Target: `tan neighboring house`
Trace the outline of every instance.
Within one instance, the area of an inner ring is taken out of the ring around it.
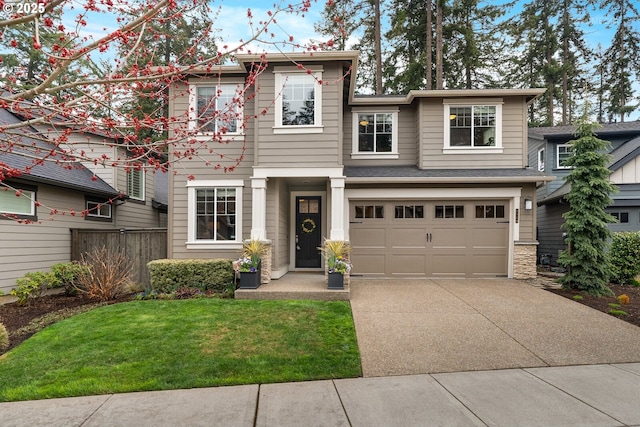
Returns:
[[[205,125],[211,133],[225,127],[224,144],[213,143],[218,153],[210,159],[188,160],[181,165],[189,174],[170,175],[169,194],[168,257],[173,258],[238,257],[244,239],[259,239],[271,243],[270,275],[274,280],[292,271],[322,271],[324,263],[317,249],[324,239],[349,241],[352,246],[353,275],[371,277],[531,277],[536,275],[536,186],[550,179],[527,164],[527,105],[544,89],[448,90],[414,91],[402,96],[354,96],[357,52],[334,51],[309,54],[267,54],[267,69],[257,77],[256,90],[244,95],[243,111],[235,110],[238,117],[210,121],[203,112],[212,104],[221,109],[249,73],[252,61],[261,61],[259,56],[239,55],[236,65],[197,71],[172,89],[170,115],[189,125],[173,128],[173,137]],[[207,160],[215,164],[220,154],[243,159],[234,170],[226,172],[206,164]],[[205,131],[193,137],[204,144],[212,139]]]
[[[22,195],[17,198],[14,191],[0,189],[0,291],[7,293],[15,286],[15,280],[30,271],[46,271],[55,263],[71,261],[71,228],[103,229],[136,229],[166,226],[167,197],[166,192],[166,177],[144,172],[129,174],[120,169],[109,167],[92,170],[79,163],[73,164],[66,168],[50,163],[34,166],[29,159],[17,154],[1,153],[0,162],[22,169],[29,166],[33,166],[29,173],[7,181],[9,185],[22,191]],[[69,135],[69,139],[78,143],[77,148],[86,142],[85,150],[108,150],[111,156],[124,149],[112,140],[105,143],[105,135],[73,132]],[[0,125],[20,122],[20,118],[6,109],[0,109]],[[21,141],[41,145],[43,141],[25,136]],[[80,213],[86,209],[90,209],[89,214],[83,217]],[[60,213],[51,216],[50,209],[57,209]],[[32,131],[35,135],[39,130],[33,127]],[[47,135],[41,129],[38,135]],[[19,221],[31,223],[22,225]]]

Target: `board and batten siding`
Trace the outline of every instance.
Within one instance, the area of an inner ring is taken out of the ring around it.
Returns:
[[[0,290],[6,293],[15,286],[15,280],[28,272],[35,271],[48,271],[53,264],[71,261],[71,228],[99,228],[110,229],[114,228],[114,223],[86,220],[78,214],[73,216],[68,213],[71,209],[80,213],[85,207],[85,195],[81,193],[44,185],[37,185],[37,200],[44,206],[66,211],[66,214],[49,215],[49,210],[43,207],[37,208],[38,219],[41,223],[27,224],[20,224],[12,220],[0,220]]]
[[[526,112],[526,104],[521,97],[509,97],[502,99],[495,99],[494,102],[504,101],[502,108],[502,153],[483,153],[480,149],[475,153],[444,153],[444,107],[442,99],[421,99],[419,122],[420,130],[420,168],[433,169],[453,169],[508,168],[521,168],[525,166],[525,150],[527,134],[526,124],[523,119]],[[485,102],[489,103],[487,99],[476,100],[470,97],[468,105],[481,104]]]
[[[612,183],[619,184],[631,184],[640,183],[640,156],[634,158],[617,170],[611,174],[610,179]]]

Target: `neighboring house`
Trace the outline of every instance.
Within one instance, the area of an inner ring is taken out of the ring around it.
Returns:
[[[111,167],[93,171],[76,162],[65,167],[49,162],[34,166],[32,160],[15,153],[0,153],[0,163],[23,170],[29,166],[29,172],[5,182],[23,193],[18,198],[15,191],[0,189],[0,290],[6,293],[15,286],[15,279],[30,271],[47,270],[52,264],[70,261],[71,251],[71,228],[109,229],[158,227],[166,225],[166,213],[167,205],[166,190],[154,188],[154,174],[140,174],[132,178],[123,171]],[[21,142],[46,147],[42,132],[32,129],[21,138]],[[18,123],[22,120],[7,109],[0,109],[0,125]],[[97,138],[104,140],[103,136],[73,132],[69,138],[87,142],[88,149]],[[81,212],[87,209],[89,213],[82,217]],[[58,210],[59,214],[49,214],[54,209]],[[31,222],[26,225],[19,222]]]
[[[171,130],[173,136],[205,142],[212,140],[210,133],[224,128],[223,144],[213,143],[216,153],[207,158],[184,160],[180,167],[190,172],[169,176],[168,257],[173,258],[238,257],[244,239],[261,239],[272,243],[266,267],[273,279],[292,271],[322,271],[323,261],[318,250],[324,239],[349,241],[352,246],[353,275],[372,277],[531,277],[536,275],[536,187],[550,178],[527,165],[527,104],[545,91],[541,89],[412,91],[404,96],[353,96],[358,52],[336,52],[305,54],[267,54],[268,68],[257,77],[256,90],[244,95],[243,110],[218,121],[205,117],[208,106],[216,104],[219,110],[247,77],[252,63],[262,60],[259,56],[239,55],[237,65],[193,72],[182,85],[172,86],[170,111],[175,123],[191,123]],[[231,172],[212,167],[221,155],[243,159]],[[190,137],[198,122],[208,125],[205,132]]]
[[[529,163],[540,171],[556,176],[555,180],[539,187],[537,191],[538,207],[537,220],[538,224],[539,256],[545,255],[550,260],[552,265],[557,265],[558,256],[566,247],[563,236],[565,231],[562,227],[564,220],[562,215],[570,209],[565,199],[566,194],[570,191],[570,185],[563,180],[572,170],[563,163],[571,154],[570,141],[575,139],[576,126],[535,127],[529,129]],[[609,168],[612,172],[610,179],[618,188],[619,192],[611,195],[614,203],[606,210],[620,222],[610,225],[611,231],[640,231],[640,121],[633,122],[608,123],[596,130],[597,137],[611,142]]]

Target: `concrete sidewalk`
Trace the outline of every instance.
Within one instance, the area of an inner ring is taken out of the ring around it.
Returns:
[[[585,427],[640,426],[640,363],[628,364],[539,368],[348,379],[276,384],[238,386],[95,396],[10,403],[0,403],[0,424],[5,427],[133,426],[137,427],[214,426],[364,426],[368,427],[381,426],[575,426]]]

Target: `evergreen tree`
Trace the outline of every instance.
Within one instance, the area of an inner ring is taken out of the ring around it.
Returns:
[[[607,224],[616,220],[604,211],[612,202],[610,195],[617,189],[609,180],[611,172],[606,166],[609,157],[605,152],[609,145],[607,141],[598,138],[594,133],[595,125],[587,121],[586,112],[577,128],[576,139],[570,142],[574,154],[564,163],[573,169],[565,179],[571,186],[570,192],[565,197],[571,208],[564,215],[568,249],[562,252],[559,258],[559,263],[568,269],[568,273],[559,280],[565,288],[576,289],[592,295],[600,296],[612,294],[608,284],[608,270],[606,250],[607,240],[611,235]]]
[[[640,77],[640,33],[634,26],[634,22],[640,21],[640,15],[636,6],[636,2],[631,0],[602,0],[600,4],[602,8],[608,10],[608,16],[612,16],[616,26],[616,31],[610,47],[605,52],[605,60],[609,66],[609,73],[608,84],[609,88],[608,111],[614,115],[618,115],[621,121],[637,108],[637,104],[629,106],[629,102],[633,99],[634,92],[632,86],[634,75],[637,81]]]

